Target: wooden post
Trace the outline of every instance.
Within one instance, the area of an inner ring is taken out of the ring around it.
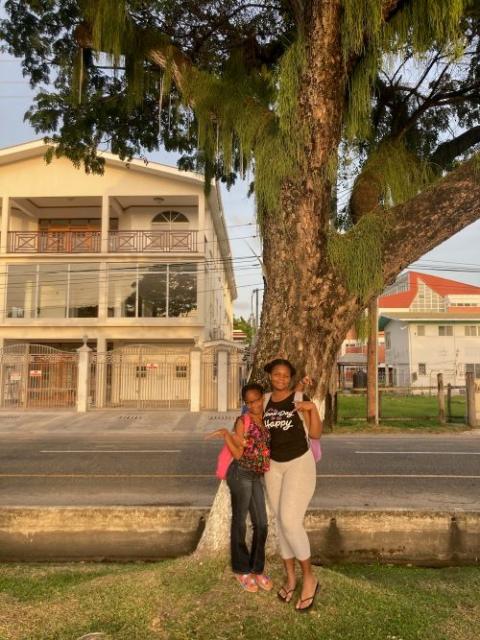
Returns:
[[[452,387],[451,383],[447,383],[447,421],[450,422],[452,421],[452,409],[451,405],[452,397]]]
[[[466,376],[466,408],[467,412],[466,419],[467,425],[471,427],[476,427],[477,425],[476,413],[475,394],[475,383],[474,376],[473,372],[467,372],[465,378]]]
[[[379,389],[378,394],[378,419],[380,420],[382,417],[382,402],[384,391]]]
[[[376,298],[370,302],[368,309],[368,331],[367,354],[367,423],[378,425],[379,412],[378,409],[378,356],[377,352],[378,338],[378,305]]]
[[[437,376],[437,392],[439,411],[439,420],[440,424],[446,424],[445,407],[445,397],[443,379],[443,373],[438,373]]]
[[[323,424],[323,428],[324,432],[331,432],[333,425],[333,398],[331,392],[327,391],[324,402],[325,402],[325,414]]]

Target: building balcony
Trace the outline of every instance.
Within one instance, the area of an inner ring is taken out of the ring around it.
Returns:
[[[197,231],[185,230],[167,231],[169,230],[140,231],[136,230],[132,231],[121,231],[113,231],[109,233],[109,243],[108,248],[109,252],[120,253],[126,252],[132,253],[158,252],[163,253],[186,253],[197,252]]]
[[[21,254],[96,253],[102,253],[101,231],[72,231],[12,231],[8,233],[8,252]],[[108,252],[113,253],[193,253],[197,252],[197,231],[191,230],[178,230],[174,231],[164,230],[122,230],[108,232]]]

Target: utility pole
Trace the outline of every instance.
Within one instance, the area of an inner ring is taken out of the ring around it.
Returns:
[[[367,422],[373,424],[378,425],[379,421],[378,386],[378,299],[376,298],[368,305],[368,331],[367,354]]]

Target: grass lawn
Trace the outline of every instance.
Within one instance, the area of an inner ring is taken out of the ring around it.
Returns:
[[[480,625],[480,569],[472,567],[435,569],[385,566],[343,566],[315,569],[323,587],[310,614],[297,614],[292,606],[281,603],[273,593],[247,594],[235,583],[226,562],[218,559],[199,562],[190,557],[155,564],[128,564],[0,565],[0,639],[5,640],[74,640],[88,633],[104,633],[103,640],[210,640],[456,640],[478,640]],[[273,563],[269,569],[278,589],[282,574],[279,564]]]
[[[446,425],[440,425],[438,418],[438,405],[436,396],[429,396],[413,395],[405,396],[394,394],[382,393],[380,426],[374,429],[366,423],[366,396],[362,394],[338,394],[338,424],[334,427],[334,432],[361,431],[390,431],[407,430],[440,432],[445,431],[449,432],[466,430],[467,428],[464,422],[465,406],[465,396],[453,396],[451,402],[451,421]]]

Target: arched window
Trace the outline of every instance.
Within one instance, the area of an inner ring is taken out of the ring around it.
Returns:
[[[156,214],[152,220],[152,227],[169,228],[169,229],[176,228],[185,228],[185,225],[188,225],[189,221],[187,216],[177,211],[172,210],[168,210]]]

